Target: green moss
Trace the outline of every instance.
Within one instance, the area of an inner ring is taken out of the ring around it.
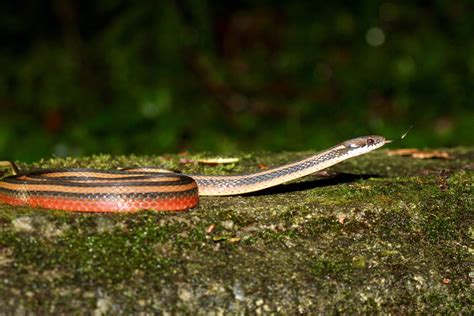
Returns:
[[[312,270],[316,277],[325,277],[338,278],[342,276],[340,275],[351,273],[353,269],[351,262],[346,261],[318,259],[312,266]]]

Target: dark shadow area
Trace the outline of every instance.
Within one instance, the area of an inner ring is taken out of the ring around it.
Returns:
[[[374,174],[362,174],[340,173],[336,174],[336,175],[323,178],[320,176],[309,176],[305,178],[309,180],[301,182],[292,182],[265,189],[260,191],[249,193],[244,194],[241,196],[261,196],[285,193],[297,192],[311,189],[316,188],[329,186],[353,182],[359,180],[365,180],[371,178],[378,178],[382,176]]]

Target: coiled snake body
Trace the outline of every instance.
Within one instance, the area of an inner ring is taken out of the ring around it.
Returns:
[[[155,168],[149,167],[120,170],[73,169],[43,170],[7,177],[0,181],[0,202],[12,205],[28,205],[34,207],[71,211],[98,212],[111,212],[134,211],[145,209],[177,211],[185,210],[196,206],[200,195],[214,196],[219,195],[235,195],[257,191],[299,178],[321,170],[350,158],[364,154],[381,147],[390,141],[381,136],[365,136],[346,141],[309,157],[273,168],[253,173],[223,176],[195,175],[156,172]]]

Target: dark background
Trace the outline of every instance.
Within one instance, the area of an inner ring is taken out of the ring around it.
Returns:
[[[128,154],[157,154],[187,150],[198,151],[230,152],[240,150],[310,150],[321,149],[346,139],[367,134],[379,134],[391,138],[398,138],[411,124],[415,126],[401,146],[430,147],[472,145],[474,83],[474,7],[471,1],[323,1],[205,1],[201,0],[159,1],[54,1],[1,2],[0,14],[0,158],[29,161],[56,156],[90,155],[95,153]]]

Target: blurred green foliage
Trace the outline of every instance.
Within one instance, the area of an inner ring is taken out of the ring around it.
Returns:
[[[474,36],[473,1],[359,1],[320,2],[314,1],[204,1],[200,0],[154,1],[30,1],[0,3],[0,158],[30,161],[53,155],[86,155],[99,152],[149,154],[187,150],[207,150],[221,152],[240,150],[289,150],[320,149],[345,139],[370,133],[396,138],[410,125],[415,125],[402,146],[439,146],[472,145],[474,81]]]

